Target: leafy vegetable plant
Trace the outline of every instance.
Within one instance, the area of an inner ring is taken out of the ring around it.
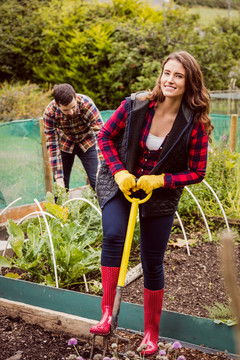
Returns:
[[[58,194],[57,204],[55,204],[53,195],[48,192],[44,211],[54,216],[52,217],[46,216],[51,234],[54,250],[56,262],[58,281],[60,287],[65,287],[82,282],[81,277],[85,274],[99,270],[100,266],[100,245],[102,238],[101,221],[101,217],[97,211],[88,203],[81,200],[74,200],[63,205],[66,199],[66,191],[60,192]],[[55,282],[53,258],[49,236],[44,219],[39,217],[27,220],[19,225],[15,224],[12,220],[8,220],[7,229],[10,239],[10,243],[16,255],[14,258],[8,258],[8,264],[5,258],[0,260],[5,264],[1,266],[13,266],[28,272],[22,276],[30,277],[36,282],[48,285],[54,286]],[[93,192],[85,192],[82,196],[96,206],[98,205]]]

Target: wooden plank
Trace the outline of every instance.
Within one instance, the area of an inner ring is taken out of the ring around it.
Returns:
[[[87,339],[92,339],[92,336],[89,331],[91,326],[95,325],[97,321],[73,315],[51,310],[23,303],[0,298],[0,315],[4,316],[21,317],[25,321],[30,324],[35,324],[39,325],[45,329],[52,332],[60,333],[64,333],[72,337]],[[96,338],[96,343],[97,341],[101,342],[101,339]]]
[[[140,263],[137,265],[133,268],[132,268],[127,272],[125,282],[125,286],[129,285],[132,282],[143,275],[142,264]]]
[[[233,152],[237,151],[236,150],[237,132],[238,115],[236,114],[232,114],[231,117],[230,138],[229,139],[229,141],[230,151]]]
[[[215,216],[211,216],[207,218],[212,221],[214,221],[220,223],[225,223],[225,221],[223,217]],[[232,225],[235,225],[240,226],[240,219],[237,219],[227,218],[228,223]]]
[[[21,219],[22,218],[28,214],[33,213],[31,212],[39,211],[38,205],[34,203],[32,204],[28,204],[20,206],[7,209],[0,217],[0,226],[2,226],[6,225],[8,219],[17,220]],[[43,206],[44,202],[41,202],[40,205]]]
[[[27,204],[15,207],[9,208],[0,216],[0,226],[4,226],[7,224],[7,220],[11,218],[14,222],[21,219],[28,214],[33,213],[31,212],[39,211],[38,205],[34,203],[32,204]],[[73,189],[70,189],[69,195],[69,199],[78,198],[82,196],[83,189],[84,190],[89,190],[89,187],[90,186],[86,185],[81,187]],[[39,203],[43,208],[44,202],[44,201]]]

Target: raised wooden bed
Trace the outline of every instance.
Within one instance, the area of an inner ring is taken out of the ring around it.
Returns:
[[[63,331],[71,336],[80,337],[90,337],[89,329],[101,316],[101,297],[32,283],[21,280],[11,279],[0,276],[0,314],[4,315],[8,314],[13,316],[20,315],[25,321],[40,325],[47,329],[58,331]],[[159,336],[164,338],[175,339],[185,343],[192,344],[221,351],[226,351],[232,354],[236,354],[234,339],[234,327],[229,327],[224,324],[216,324],[213,320],[167,311],[163,311],[161,319]],[[119,317],[119,327],[136,331],[142,331],[144,322],[143,305],[132,304],[124,302],[121,305],[121,309]],[[234,358],[240,358],[234,355]]]
[[[21,280],[11,279],[4,277],[0,275],[0,315],[20,316],[24,320],[29,323],[38,324],[47,330],[59,332],[64,332],[71,337],[75,337],[90,338],[89,328],[101,318],[101,297],[81,293],[32,283]],[[161,319],[159,336],[166,339],[175,339],[181,341],[182,344],[187,344],[193,347],[200,346],[203,351],[226,351],[235,359],[240,359],[236,354],[236,348],[234,340],[235,334],[235,327],[229,327],[223,323],[217,324],[213,321],[209,319],[187,315],[170,311],[163,311]],[[122,302],[118,323],[121,328],[128,329],[139,332],[143,331],[144,316],[142,305],[133,304]],[[7,210],[0,218],[0,226],[6,226],[7,219],[18,220],[32,212],[39,210],[36,204],[31,204],[13,208]],[[71,198],[76,197],[81,197],[82,187],[71,192]]]
[[[0,217],[0,227],[2,227],[6,225],[8,219],[12,219],[14,221],[20,220],[21,219],[25,216],[33,212],[38,211],[39,211],[38,205],[34,203],[32,204],[26,204],[24,205],[11,207],[6,210]],[[88,185],[73,189],[70,189],[69,195],[69,199],[77,197],[81,197],[82,195],[83,190],[85,190],[90,189]],[[45,201],[39,203],[42,207]],[[0,209],[1,213],[2,209]]]
[[[39,211],[39,210],[38,206],[34,203],[35,204],[29,204],[18,206],[11,208],[7,209],[0,217],[0,226],[5,226],[7,222],[8,219],[12,219],[14,221],[19,220],[25,216],[33,212]],[[43,201],[39,204],[42,206],[43,205]]]

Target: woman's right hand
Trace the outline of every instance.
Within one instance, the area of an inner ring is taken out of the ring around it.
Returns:
[[[114,177],[119,187],[119,188],[124,194],[131,195],[131,191],[135,191],[134,190],[136,187],[136,177],[128,172],[127,170],[122,170],[116,173],[115,173]]]

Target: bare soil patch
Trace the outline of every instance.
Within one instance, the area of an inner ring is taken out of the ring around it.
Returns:
[[[209,317],[209,313],[206,306],[212,307],[216,302],[221,303],[228,303],[228,297],[226,293],[221,270],[221,266],[219,258],[220,245],[209,241],[190,248],[190,257],[187,253],[185,247],[168,250],[165,256],[165,291],[164,296],[163,309],[200,317]],[[128,285],[124,290],[124,301],[141,304],[143,304],[143,278],[141,277],[133,283]],[[238,267],[240,273],[240,246],[236,247]]]
[[[76,354],[72,346],[68,346],[69,337],[63,334],[55,334],[45,330],[41,327],[37,325],[29,325],[19,318],[3,317],[0,318],[0,333],[1,331],[0,345],[1,351],[0,356],[0,360],[36,360],[40,359],[57,360],[70,360],[76,359]],[[178,355],[184,355],[187,360],[207,360],[214,359],[218,360],[229,359],[227,355],[222,353],[208,354],[197,349],[185,348],[183,347],[179,350]],[[89,359],[91,348],[91,342],[82,341],[81,339],[78,339],[77,349],[80,355],[85,359]],[[128,333],[120,333],[131,341],[129,349],[135,352],[141,341],[142,337],[141,335]],[[95,347],[94,354],[102,354],[102,347]],[[125,344],[119,343],[118,351],[125,351]],[[112,357],[112,350],[110,345],[105,356]],[[149,356],[146,358],[150,360],[156,359],[157,352],[155,355]],[[173,353],[169,358],[169,360],[175,360],[175,356]],[[118,358],[123,358],[120,354]]]

